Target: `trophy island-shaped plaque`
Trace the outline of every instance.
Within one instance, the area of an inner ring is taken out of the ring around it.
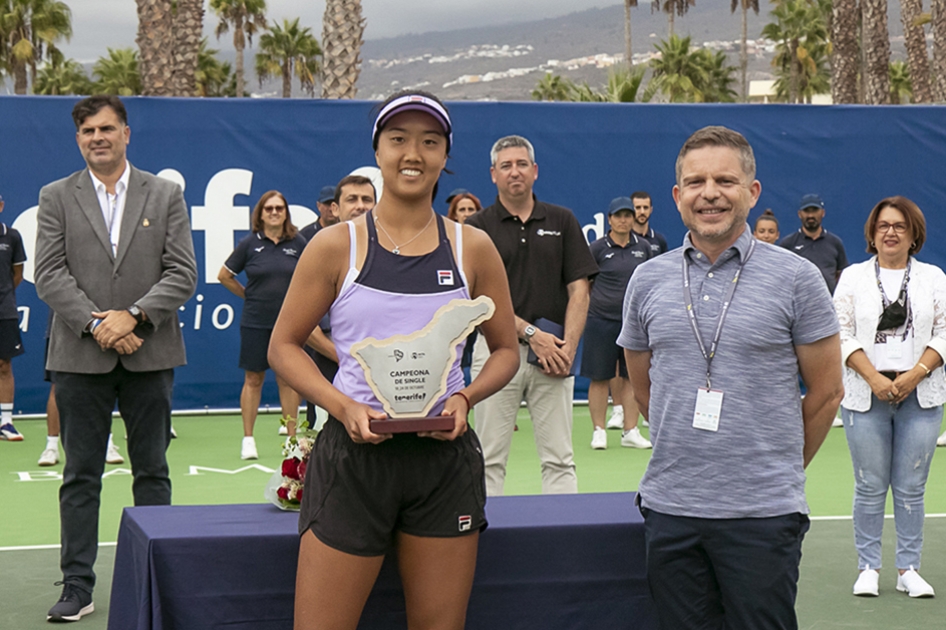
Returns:
[[[351,346],[351,354],[363,368],[367,382],[388,415],[388,419],[370,420],[370,430],[377,434],[452,430],[455,425],[453,416],[427,416],[437,401],[447,390],[447,380],[450,369],[457,358],[456,348],[479,324],[491,318],[495,310],[494,302],[488,296],[480,296],[474,300],[454,299],[437,310],[430,322],[423,328],[409,335],[396,335],[380,340],[369,337]]]

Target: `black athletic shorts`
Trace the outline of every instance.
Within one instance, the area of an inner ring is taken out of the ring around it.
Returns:
[[[241,340],[239,362],[239,369],[251,372],[265,372],[269,367],[267,356],[272,329],[266,329],[250,328],[241,326],[240,331]]]
[[[613,379],[617,374],[627,379],[628,375],[623,349],[616,342],[621,330],[622,322],[588,316],[585,328],[580,375],[595,381],[603,381]]]
[[[19,327],[18,319],[2,319],[0,322],[0,359],[8,361],[17,356],[21,355],[25,352],[22,342]]]
[[[380,444],[354,444],[340,421],[330,418],[318,436],[307,468],[299,524],[300,536],[309,528],[322,543],[346,553],[361,556],[380,556],[393,549],[396,531],[422,537],[455,537],[471,534],[486,529],[485,506],[486,497],[483,454],[479,441],[472,429],[453,441],[442,441],[410,434],[399,434]]]

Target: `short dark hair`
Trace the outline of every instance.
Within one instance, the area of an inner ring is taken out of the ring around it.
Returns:
[[[72,115],[77,131],[87,118],[95,115],[100,112],[103,108],[108,107],[112,109],[119,118],[123,125],[127,125],[127,112],[123,103],[117,96],[100,94],[88,97],[77,102],[72,111]]]
[[[282,239],[289,239],[294,238],[298,232],[298,228],[292,223],[290,210],[288,202],[283,194],[276,190],[271,190],[264,193],[255,206],[251,216],[250,225],[252,231],[256,233],[263,232],[264,228],[262,218],[263,207],[268,200],[277,196],[282,199],[283,203],[286,207],[285,211],[286,217],[283,226]]]
[[[778,229],[779,223],[777,218],[774,214],[771,209],[766,209],[755,221],[754,227],[757,228],[760,221],[770,221],[775,223]]]
[[[637,199],[641,199],[645,198],[652,202],[652,197],[648,192],[644,191],[636,191],[630,195],[631,200]]]
[[[739,151],[740,161],[743,172],[750,181],[755,179],[756,173],[756,164],[754,154],[751,146],[743,135],[733,130],[723,126],[706,126],[695,132],[686,140],[679,153],[676,161],[675,170],[677,184],[681,184],[682,168],[682,163],[685,156],[691,151],[706,147],[726,147]]]
[[[913,241],[910,250],[910,254],[916,254],[921,250],[926,238],[926,224],[924,214],[914,201],[902,196],[892,196],[883,199],[875,205],[868,217],[864,231],[867,244],[866,251],[871,254],[878,254],[874,241],[876,226],[880,212],[887,207],[891,207],[899,211],[903,214],[908,228],[911,232]]]
[[[371,185],[375,201],[377,204],[377,192],[371,179],[365,176],[357,175],[349,175],[340,180],[335,189],[333,202],[338,204],[340,200],[343,186],[354,185],[359,186],[366,185]]]

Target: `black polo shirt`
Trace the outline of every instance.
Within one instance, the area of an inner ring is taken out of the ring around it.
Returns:
[[[297,234],[294,238],[281,241],[277,244],[260,233],[255,232],[242,239],[225,263],[225,267],[236,276],[245,270],[247,279],[245,290],[245,298],[241,319],[241,327],[270,329],[274,326],[289,286],[295,268],[299,258],[307,243],[301,235]]]
[[[831,294],[833,295],[840,272],[849,265],[843,243],[839,237],[823,228],[821,235],[816,239],[812,239],[800,228],[798,231],[785,237],[779,241],[778,245],[799,255],[816,265],[821,272]]]
[[[608,320],[621,321],[622,317],[624,299],[628,283],[635,269],[642,263],[652,257],[650,242],[631,231],[629,243],[623,247],[614,242],[610,234],[592,243],[589,248],[599,268],[599,272],[595,277],[592,287],[588,315]]]
[[[310,224],[304,227],[299,230],[299,234],[307,241],[305,242],[311,241],[315,234],[319,232],[323,227],[320,222],[320,219],[318,219]]]
[[[668,245],[665,237],[660,233],[655,231],[650,227],[645,235],[638,234],[638,236],[648,241],[651,246],[651,257],[654,257],[668,251]]]
[[[544,318],[563,325],[568,301],[567,285],[574,281],[595,275],[598,270],[577,219],[569,209],[535,200],[532,213],[525,224],[505,209],[497,197],[495,203],[470,217],[466,223],[483,230],[491,237],[501,256],[507,273],[515,314],[529,323]]]
[[[0,319],[18,319],[18,315],[13,280],[13,266],[22,264],[27,260],[21,237],[18,231],[0,222]]]

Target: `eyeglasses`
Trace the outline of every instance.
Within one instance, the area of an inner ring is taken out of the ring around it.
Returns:
[[[277,206],[263,206],[263,211],[271,213],[280,213],[286,210],[286,205],[279,205]]]
[[[900,222],[896,223],[878,222],[875,227],[876,233],[887,233],[892,228],[895,234],[904,234],[908,227],[906,223]]]

